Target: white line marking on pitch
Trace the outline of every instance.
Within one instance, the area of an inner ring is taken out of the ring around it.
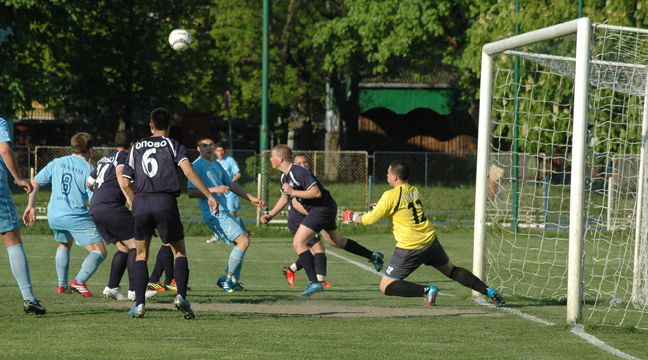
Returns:
[[[344,260],[359,267],[368,271],[372,273],[382,277],[382,273],[376,272],[375,268],[365,265],[347,258],[333,252],[328,249],[327,248],[326,253],[326,254],[330,254],[334,256]],[[440,292],[438,293],[445,296],[456,297],[456,295],[444,293],[445,292]]]
[[[574,324],[570,331],[574,334],[585,340],[589,343],[609,353],[628,360],[642,360],[623,352],[606,344],[594,336],[586,333],[582,324]],[[545,325],[551,326],[555,324],[528,314],[523,313],[519,310],[503,307],[497,309],[510,312],[526,319]],[[480,305],[495,307],[494,305],[486,300],[482,297],[473,298]]]

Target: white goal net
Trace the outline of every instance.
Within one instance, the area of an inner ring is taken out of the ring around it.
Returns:
[[[522,298],[542,304],[567,304],[567,318],[569,322],[580,319],[591,324],[626,326],[648,329],[648,198],[646,194],[648,171],[645,165],[646,106],[648,51],[648,31],[590,23],[588,18],[567,23],[486,45],[483,54],[477,183],[474,270],[485,282],[513,299]]]

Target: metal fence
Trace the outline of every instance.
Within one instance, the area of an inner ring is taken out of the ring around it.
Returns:
[[[241,170],[242,177],[238,182],[243,187],[254,194],[256,194],[255,188],[256,176],[256,152],[252,150],[234,150],[231,154],[227,154],[236,160]],[[57,158],[73,154],[70,147],[46,146],[38,146],[35,148],[34,165],[34,175],[43,169],[48,163]],[[178,203],[183,221],[193,222],[197,221],[201,221],[201,214],[196,200],[186,201],[186,199],[180,199]],[[249,222],[255,222],[256,212],[255,207],[248,202],[242,201],[241,216]],[[112,147],[94,147],[92,153],[90,160],[91,165],[96,166],[97,161],[115,149]],[[182,192],[186,193],[188,181],[182,170],[178,169],[178,174],[181,186]],[[192,162],[199,157],[199,152],[195,149],[187,149],[189,158]],[[42,191],[51,191],[51,183],[41,188]],[[25,171],[29,171],[29,167],[25,167]],[[40,201],[46,201],[43,197]]]
[[[358,211],[366,211],[369,204],[378,201],[382,193],[390,188],[386,181],[386,174],[390,163],[398,159],[410,164],[410,183],[416,185],[422,193],[426,211],[435,222],[471,222],[474,216],[474,194],[476,170],[476,154],[420,153],[398,152],[375,152],[372,157],[365,151],[326,152],[322,151],[299,151],[310,160],[312,171],[332,195],[338,204],[339,213],[349,208]],[[280,172],[272,168],[270,161],[271,151],[264,151],[260,156],[253,150],[234,150],[231,156],[238,162],[242,176],[239,183],[244,189],[255,196],[260,196],[270,207],[274,205],[280,196],[279,182]],[[71,147],[36,146],[32,165],[28,147],[14,147],[22,173],[28,178],[30,166],[36,174],[53,159],[71,154]],[[188,200],[184,194],[179,200],[179,207],[184,221],[201,221],[201,216],[196,200]],[[242,200],[240,214],[247,223],[257,222],[257,210],[251,203]],[[89,162],[94,165],[103,156],[112,151],[113,147],[96,147]],[[180,170],[179,175],[183,192],[186,192],[187,179]],[[198,150],[189,149],[188,154],[191,162],[199,156]],[[22,191],[16,186],[12,190],[16,195]],[[257,183],[257,175],[260,175],[261,182]],[[50,187],[45,187],[43,191],[49,191]],[[41,196],[40,201],[46,202]]]
[[[347,208],[355,208],[366,209],[368,204],[369,168],[368,153],[364,151],[344,151],[336,152],[314,151],[301,151],[293,155],[303,155],[307,157],[311,165],[311,171],[331,194],[338,204],[338,212],[342,212]],[[260,164],[261,182],[261,197],[271,209],[280,197],[279,179],[281,172],[272,168],[270,160],[271,151],[264,151],[261,156]],[[279,219],[287,216],[285,212],[279,215]]]

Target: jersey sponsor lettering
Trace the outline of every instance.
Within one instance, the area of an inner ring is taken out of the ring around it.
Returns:
[[[125,207],[126,199],[119,184],[120,179],[117,179],[116,171],[118,167],[124,166],[128,160],[128,152],[124,151],[114,150],[102,158],[97,163],[97,167],[90,175],[87,182],[94,183],[94,193],[90,205],[90,215],[100,212],[109,211],[118,207]]]
[[[158,136],[146,138],[139,141],[133,146],[127,163],[123,172],[123,176],[131,179],[135,184],[135,193],[167,193],[176,196],[180,196],[180,184],[177,173],[177,168],[181,162],[188,159],[186,148],[177,141],[173,139]]]

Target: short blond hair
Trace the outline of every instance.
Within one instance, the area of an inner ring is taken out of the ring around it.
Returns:
[[[276,156],[281,157],[285,160],[288,161],[292,161],[292,152],[291,148],[286,145],[280,144],[281,145],[276,145],[273,149],[274,153],[275,152]]]
[[[71,147],[73,154],[88,154],[89,150],[93,148],[93,138],[90,134],[85,132],[81,132],[74,135],[71,140]]]

